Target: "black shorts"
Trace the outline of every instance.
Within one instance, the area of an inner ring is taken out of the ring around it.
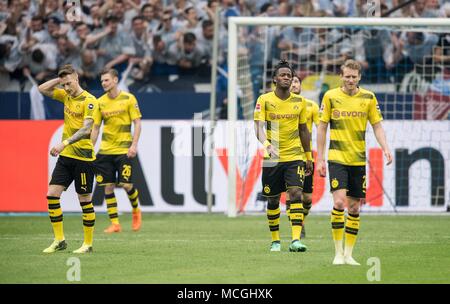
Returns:
[[[330,186],[331,192],[341,189],[347,189],[347,196],[358,198],[365,198],[366,190],[366,166],[350,166],[344,165],[337,163],[332,162],[328,162],[329,166],[329,172]]]
[[[132,183],[133,163],[133,158],[128,158],[126,154],[114,155],[108,155],[98,154],[95,161],[96,176],[97,174],[96,180],[99,185],[112,184],[117,184]]]
[[[305,174],[305,164],[303,161],[297,160],[299,161],[281,162],[273,166],[267,167],[263,167],[262,176],[263,196],[275,196],[279,195],[284,192],[289,188],[299,188],[303,189],[303,186]]]
[[[88,194],[92,193],[93,182],[94,178],[94,174],[93,161],[85,161],[67,157],[59,156],[55,167],[53,171],[51,180],[49,184],[52,185],[59,185],[63,186],[67,189],[74,180],[75,182],[75,189],[78,194]]]
[[[313,192],[313,183],[314,167],[314,163],[312,163],[312,172],[310,175],[306,176],[305,176],[303,189],[303,193],[307,193],[309,194]]]

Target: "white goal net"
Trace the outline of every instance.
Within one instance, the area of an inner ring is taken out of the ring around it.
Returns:
[[[417,211],[446,210],[449,199],[450,170],[449,166],[450,130],[448,115],[450,108],[450,19],[422,19],[390,18],[288,18],[266,17],[229,17],[228,74],[228,123],[232,126],[228,135],[229,163],[228,198],[230,217],[243,212],[262,209],[265,203],[259,201],[261,166],[256,165],[258,152],[263,148],[257,141],[253,128],[253,113],[255,102],[259,95],[271,90],[273,68],[281,58],[288,60],[302,81],[302,95],[320,104],[324,91],[340,86],[339,67],[347,59],[356,59],[363,67],[361,86],[375,93],[385,120],[384,124],[390,146],[394,156],[394,164],[387,168],[383,163],[383,156],[369,126],[366,137],[367,141],[368,176],[367,209],[386,211],[398,210]],[[328,181],[317,178],[313,195],[313,202],[318,210],[329,210],[330,202]],[[259,182],[251,189],[247,189],[246,178],[253,179],[257,176]],[[316,146],[314,128],[313,135],[313,151]]]

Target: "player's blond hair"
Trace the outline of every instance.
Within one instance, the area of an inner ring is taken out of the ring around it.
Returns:
[[[114,79],[114,77],[119,78],[119,74],[117,70],[112,68],[106,68],[101,71],[100,76],[104,75],[105,74],[110,74]]]
[[[356,61],[351,59],[349,59],[345,61],[343,65],[341,65],[340,69],[340,73],[342,76],[344,69],[344,68],[348,68],[353,70],[357,70],[360,76],[361,74],[361,69],[362,69],[360,64]]]
[[[59,68],[58,74],[58,78],[59,77],[61,78],[75,73],[76,75],[76,72],[72,65],[71,64],[67,64]]]

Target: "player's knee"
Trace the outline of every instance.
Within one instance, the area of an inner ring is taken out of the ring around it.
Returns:
[[[305,194],[303,194],[303,213],[306,215],[304,216],[308,215],[310,210],[312,206],[312,203],[311,198],[307,198]]]
[[[334,203],[334,208],[337,209],[341,210],[345,209],[345,199],[341,197],[337,197],[339,198],[335,198]]]
[[[353,214],[359,214],[360,212],[360,208],[359,204],[353,204],[348,207],[348,213]]]
[[[123,184],[123,187],[125,190],[127,192],[131,191],[133,188],[133,184]]]
[[[91,194],[78,194],[78,198],[80,203],[89,202],[93,201],[92,200]]]
[[[277,197],[275,198],[268,198],[268,202],[267,209],[274,210],[278,208],[279,206],[279,198]]]
[[[110,194],[114,192],[115,186],[114,184],[108,184],[106,185],[105,186],[105,194]]]
[[[309,194],[303,193],[303,205],[311,205],[312,203],[312,198],[311,194]]]
[[[291,192],[290,195],[290,201],[293,202],[301,202],[302,198],[302,194],[300,190],[299,189],[295,189],[297,190]]]
[[[53,197],[60,197],[64,189],[60,187],[52,185],[50,185],[47,192],[47,198],[48,196]]]
[[[49,189],[46,196],[49,197],[60,197],[60,196],[57,191],[52,191]]]

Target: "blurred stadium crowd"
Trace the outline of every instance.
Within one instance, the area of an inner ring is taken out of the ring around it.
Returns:
[[[98,74],[105,67],[113,67],[122,72],[130,65],[129,77],[136,83],[146,83],[154,76],[171,75],[209,78],[215,19],[215,11],[219,9],[219,64],[226,73],[227,39],[227,18],[231,16],[263,16],[366,17],[372,13],[367,0],[281,0],[277,1],[259,0],[210,0],[206,1],[130,0],[90,0],[72,1],[50,0],[0,0],[0,90],[13,89],[14,84],[27,82],[30,76],[40,83],[54,76],[58,66],[71,62],[77,70],[85,87],[99,87]],[[269,51],[265,58],[276,59],[284,57],[296,63],[296,67],[303,72],[315,73],[323,69],[335,73],[338,66],[350,57],[359,61],[369,76],[362,80],[369,83],[399,82],[404,75],[416,65],[429,64],[440,71],[427,71],[424,75],[432,75],[450,68],[450,33],[371,31],[370,35],[352,34],[345,40],[333,44],[332,51],[322,48],[344,34],[337,29],[307,29],[288,27],[271,27],[266,37],[262,39],[257,27],[248,29],[240,36],[243,49],[250,54],[249,61],[254,85],[262,85],[258,77],[263,71],[264,43],[269,44]],[[416,0],[415,2],[387,15],[391,17],[450,17],[450,0]],[[407,0],[380,0],[381,15]]]

